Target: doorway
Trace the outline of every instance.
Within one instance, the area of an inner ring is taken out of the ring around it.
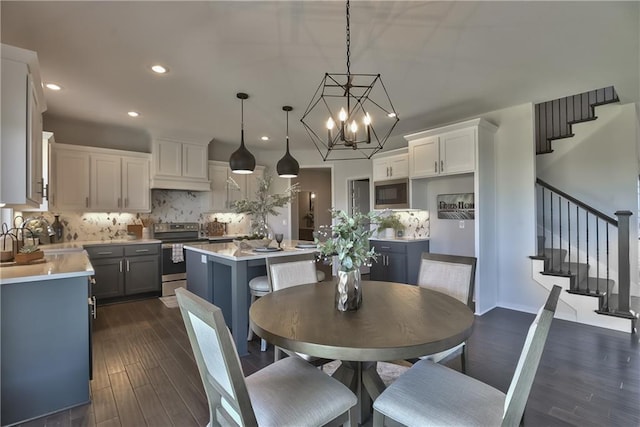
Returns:
[[[349,180],[349,212],[351,216],[356,212],[367,213],[371,211],[370,188],[370,182],[368,178],[361,179]]]

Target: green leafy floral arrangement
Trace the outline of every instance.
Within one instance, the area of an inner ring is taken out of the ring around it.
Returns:
[[[405,225],[401,222],[399,215],[392,213],[390,213],[385,216],[379,217],[378,225],[378,229],[381,230],[387,228],[391,228],[397,231],[405,229]]]
[[[354,270],[364,265],[370,266],[372,260],[376,260],[376,254],[373,248],[369,246],[369,239],[373,233],[372,224],[377,224],[379,218],[374,211],[366,214],[358,212],[350,216],[344,211],[332,209],[331,213],[335,223],[331,226],[320,227],[319,236],[314,239],[323,258],[330,261],[332,257],[337,255],[341,270],[346,271]]]
[[[266,230],[268,226],[268,216],[272,215],[276,216],[280,213],[275,209],[283,207],[292,201],[296,196],[299,191],[299,184],[296,183],[288,187],[283,193],[273,194],[269,193],[272,181],[272,177],[269,174],[257,179],[258,185],[254,200],[243,199],[232,202],[231,207],[235,213],[248,214],[252,216],[252,234],[266,237]],[[233,178],[227,178],[231,188],[238,191],[242,191]]]

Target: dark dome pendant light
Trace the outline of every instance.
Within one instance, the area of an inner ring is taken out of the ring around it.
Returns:
[[[292,106],[283,106],[282,108],[286,113],[286,152],[284,156],[278,161],[277,166],[277,172],[280,178],[294,178],[298,176],[299,170],[299,164],[297,160],[290,154],[289,147],[289,125],[288,116],[290,111],[292,111]]]
[[[245,93],[237,93],[237,98],[241,99],[241,139],[240,146],[230,157],[229,164],[233,173],[240,174],[252,174],[256,164],[254,155],[245,147],[244,140],[244,117],[243,106],[244,100],[250,97]]]

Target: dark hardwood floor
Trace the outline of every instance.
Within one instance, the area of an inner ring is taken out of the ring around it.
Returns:
[[[98,307],[98,317],[94,324],[94,377],[91,383],[92,403],[23,424],[27,426],[205,426],[208,422],[207,404],[179,311],[165,307],[159,299],[151,299]],[[640,349],[638,336],[554,319],[525,415],[525,426],[640,426]],[[502,309],[496,309],[477,319],[472,336],[468,343],[468,374],[506,392],[529,325],[534,315]],[[250,355],[241,359],[245,374],[250,374],[273,361],[273,350],[261,354],[258,339],[250,344]],[[459,361],[454,361],[451,366],[459,370]]]

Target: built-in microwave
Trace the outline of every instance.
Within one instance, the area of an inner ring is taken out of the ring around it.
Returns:
[[[374,209],[407,209],[410,207],[409,198],[409,179],[399,179],[397,180],[380,181],[374,183]]]

